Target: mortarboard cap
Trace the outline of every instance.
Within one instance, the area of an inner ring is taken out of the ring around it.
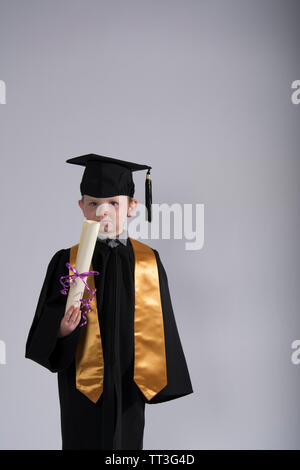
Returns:
[[[151,223],[152,185],[150,174],[151,166],[138,164],[109,157],[95,154],[87,154],[66,160],[67,163],[85,166],[85,168],[80,186],[81,195],[87,194],[94,197],[101,197],[106,198],[121,195],[127,195],[133,198],[135,187],[131,172],[148,169],[145,182],[145,203],[147,210],[147,220]]]

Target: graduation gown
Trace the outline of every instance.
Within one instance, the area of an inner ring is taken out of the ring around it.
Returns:
[[[60,293],[62,287],[58,279],[69,274],[66,264],[70,258],[70,248],[57,251],[49,263],[33,320],[26,343],[25,357],[33,360],[53,372],[57,372],[61,420],[62,449],[92,449],[125,450],[142,449],[145,418],[145,404],[155,404],[178,398],[193,393],[192,385],[175,320],[169,290],[167,276],[157,250],[153,250],[157,261],[164,326],[167,373],[167,385],[150,400],[146,398],[134,381],[134,253],[130,240],[127,238],[127,246],[120,243],[117,247],[111,247],[97,239],[92,260],[92,268],[101,274],[94,275],[99,322],[102,342],[104,365],[103,393],[95,404],[76,388],[75,353],[82,327],[77,326],[71,334],[62,338],[56,336],[65,311],[67,296]]]

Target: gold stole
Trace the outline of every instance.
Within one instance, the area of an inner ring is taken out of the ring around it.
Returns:
[[[141,391],[148,400],[152,398],[167,385],[167,373],[163,317],[161,302],[158,269],[155,254],[149,246],[134,239],[129,238],[133,248],[135,261],[134,279],[135,291],[134,336],[134,380]],[[96,296],[91,303],[91,310],[87,315],[87,324],[82,327],[75,356],[76,368],[76,388],[93,402],[97,402],[103,391],[104,363],[101,337],[98,316]],[[70,249],[70,264],[75,268],[79,243]],[[90,289],[95,288],[94,275],[89,275],[86,281]],[[87,298],[89,293],[85,288],[83,298]],[[74,273],[69,269],[69,275]],[[94,270],[91,264],[90,270]]]

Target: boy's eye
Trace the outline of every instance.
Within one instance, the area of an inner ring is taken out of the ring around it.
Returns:
[[[114,205],[118,205],[118,202],[114,201],[109,202]],[[97,205],[97,203],[95,202],[90,202],[89,205]]]

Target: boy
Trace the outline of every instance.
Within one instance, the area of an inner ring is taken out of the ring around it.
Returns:
[[[90,268],[100,274],[88,276],[87,282],[96,287],[96,299],[91,312],[87,313],[87,325],[80,327],[81,309],[71,306],[65,314],[67,296],[61,294],[60,277],[73,274],[65,265],[69,262],[74,268],[78,245],[57,251],[50,261],[26,345],[25,357],[33,360],[52,371],[58,373],[58,381],[61,416],[62,449],[91,449],[128,450],[143,449],[145,403],[152,404],[174,399],[193,393],[192,387],[172,308],[167,277],[158,252],[147,245],[129,237],[124,225],[127,216],[132,217],[135,213],[138,200],[134,199],[134,185],[131,172],[148,169],[146,184],[146,204],[149,223],[151,219],[151,181],[149,176],[151,167],[93,154],[89,154],[67,160],[68,163],[86,166],[80,186],[82,198],[78,203],[85,217],[101,223]]]

